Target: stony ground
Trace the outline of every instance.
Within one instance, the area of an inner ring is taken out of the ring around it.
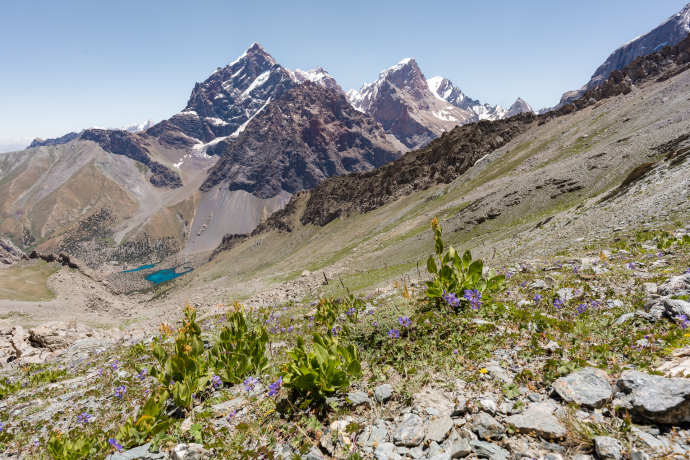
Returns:
[[[266,329],[269,337],[268,366],[257,375],[244,374],[238,384],[208,385],[186,413],[170,400],[164,408],[170,423],[163,432],[134,439],[121,433],[129,417],[140,418],[146,401],[161,383],[141,370],[143,364],[156,364],[151,347],[157,343],[169,350],[181,324],[108,335],[68,326],[29,329],[22,346],[31,352],[3,367],[0,386],[0,444],[3,458],[77,458],[60,455],[55,446],[82,439],[94,441],[96,447],[83,458],[208,458],[334,458],[363,459],[538,458],[542,459],[577,458],[689,458],[690,432],[685,431],[690,411],[686,400],[690,391],[690,333],[685,330],[690,323],[690,245],[683,243],[684,225],[619,232],[604,246],[545,259],[524,259],[500,269],[508,277],[506,291],[482,302],[479,309],[464,308],[453,314],[444,306],[426,301],[416,281],[387,288],[361,301],[361,316],[353,322],[345,299],[334,327],[342,344],[356,346],[362,365],[362,375],[323,402],[276,383],[291,359],[284,353],[304,338],[311,350],[313,331],[326,332],[319,324],[317,305],[288,303],[268,305],[246,312],[250,326]],[[215,344],[237,305],[227,305],[225,312],[198,320],[207,350]],[[6,337],[17,337],[18,329],[7,323],[0,331]],[[31,356],[51,355],[44,364],[31,364]]]

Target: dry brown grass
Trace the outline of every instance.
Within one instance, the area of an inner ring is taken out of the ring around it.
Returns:
[[[27,301],[40,301],[49,300],[55,297],[54,293],[49,290],[47,286],[47,279],[58,270],[57,264],[50,264],[42,261],[29,266],[17,267],[0,271],[0,298],[5,299]]]

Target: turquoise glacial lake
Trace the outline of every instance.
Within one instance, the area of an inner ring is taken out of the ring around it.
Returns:
[[[193,271],[193,267],[184,267],[181,272],[177,272],[177,269],[182,266],[178,266],[176,267],[159,270],[153,273],[146,276],[145,279],[152,282],[154,285],[159,284],[163,282],[168,281]]]

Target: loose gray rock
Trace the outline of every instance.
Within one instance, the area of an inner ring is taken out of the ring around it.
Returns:
[[[393,394],[394,390],[391,384],[383,384],[376,387],[374,392],[375,400],[381,404],[388,402],[391,398]]]
[[[657,294],[658,288],[658,287],[656,283],[647,282],[649,283],[643,283],[642,287],[644,292],[648,295]]]
[[[554,389],[565,401],[569,403],[573,402],[591,409],[602,407],[612,396],[612,389],[607,379],[607,373],[603,370],[591,367],[587,367],[560,378],[555,381],[552,385]]]
[[[427,426],[426,437],[426,441],[431,441],[439,443],[446,439],[450,430],[454,427],[454,423],[453,419],[447,416],[436,418],[430,421]]]
[[[409,450],[407,454],[411,457],[415,459],[417,459],[421,458],[425,455],[423,451],[420,448],[416,447]]]
[[[374,457],[378,460],[390,460],[393,453],[395,449],[395,445],[391,443],[383,443],[378,446],[374,452]]]
[[[666,282],[659,286],[658,291],[662,296],[679,295],[681,291],[686,291],[690,290],[690,274],[683,274],[685,275],[676,276],[672,277]]]
[[[211,408],[216,415],[224,415],[234,410],[237,410],[245,406],[247,402],[243,397],[239,397],[220,403],[212,405]]]
[[[123,452],[115,453],[106,457],[106,460],[129,460],[146,459],[144,460],[163,459],[166,455],[163,453],[150,453],[149,450],[151,446],[151,442]]]
[[[614,323],[612,324],[617,325],[621,325],[635,317],[635,313],[627,313],[618,317]]]
[[[530,405],[528,409],[520,414],[512,416],[506,418],[506,422],[514,425],[518,433],[527,434],[533,433],[537,436],[551,440],[563,437],[566,433],[566,429],[561,423],[553,414],[557,410],[557,405],[551,401],[544,401],[546,402]]]
[[[429,448],[427,454],[428,457],[431,458],[435,457],[443,453],[442,449],[441,448],[437,442],[433,441],[432,440],[429,444]]]
[[[425,410],[426,413],[431,416],[435,416],[440,414],[440,412],[435,408],[431,407],[427,407]]]
[[[449,453],[447,453],[443,452],[445,453],[441,453],[434,456],[429,456],[429,460],[450,460],[451,457]]]
[[[423,420],[416,414],[407,414],[399,428],[396,431],[394,435],[394,443],[399,446],[414,447],[419,445],[424,439],[425,433]]]
[[[381,419],[375,420],[373,425],[365,427],[357,439],[357,444],[361,447],[371,447],[375,444],[378,445],[387,441],[388,441],[388,433],[385,421]]]
[[[451,458],[462,458],[467,456],[472,453],[472,449],[467,439],[462,438],[457,441],[454,441],[447,450],[447,453],[449,453]]]
[[[509,452],[496,445],[492,443],[476,440],[469,441],[469,442],[469,443],[473,451],[478,457],[483,458],[487,458],[491,460],[507,460],[509,456]]]
[[[547,284],[543,280],[537,279],[528,287],[532,290],[546,289],[548,288]]]
[[[472,430],[477,434],[479,438],[487,440],[501,438],[505,432],[505,427],[490,415],[484,412],[481,412],[474,417],[472,425]]]
[[[640,451],[636,449],[632,449],[630,455],[631,460],[651,460],[651,456],[648,454],[642,451]]]
[[[623,447],[621,443],[614,438],[603,436],[598,436],[594,438],[595,451],[600,459],[604,459],[621,460]]]
[[[495,415],[497,411],[497,406],[496,402],[490,399],[481,399],[477,401],[479,407],[491,415]]]
[[[690,421],[690,380],[683,378],[665,378],[661,376],[655,376],[632,370],[624,370],[616,384],[613,405],[627,410],[633,416],[658,423],[673,425]]]
[[[690,303],[679,299],[665,299],[663,303],[666,311],[666,315],[672,319],[673,319],[677,316],[684,315],[690,317]]]
[[[369,397],[366,393],[362,392],[351,392],[346,395],[347,399],[354,408],[358,406],[363,405],[368,408],[372,407],[371,406],[371,401]]]

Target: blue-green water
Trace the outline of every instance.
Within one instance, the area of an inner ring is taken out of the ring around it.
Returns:
[[[146,276],[145,279],[152,282],[155,285],[176,278],[193,270],[193,268],[189,267],[184,267],[183,271],[178,273],[176,270],[179,266],[171,268],[163,269],[155,272]]]
[[[126,273],[135,272],[142,270],[153,268],[156,265],[154,264],[150,264],[148,265],[144,265],[134,269],[130,270],[123,271],[122,273]]]

